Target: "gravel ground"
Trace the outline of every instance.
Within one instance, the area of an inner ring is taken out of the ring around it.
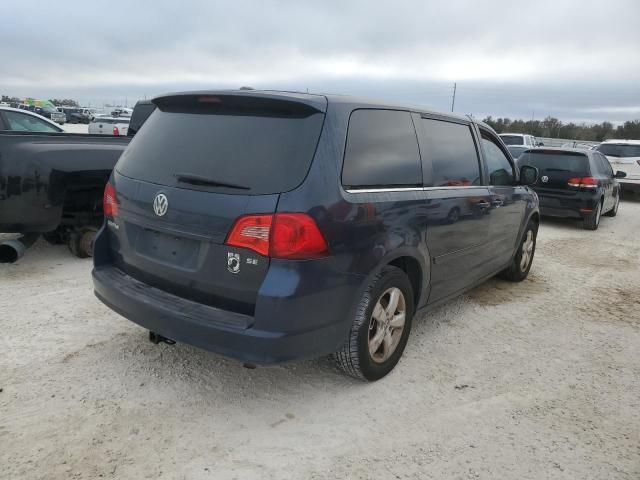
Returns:
[[[640,479],[640,278],[639,261],[640,203],[625,201],[616,219],[603,218],[599,231],[583,231],[572,221],[545,221],[540,230],[537,255],[529,279],[519,285],[493,280],[417,320],[403,359],[393,373],[375,384],[360,383],[342,375],[325,359],[248,370],[235,362],[183,345],[151,345],[144,330],[111,312],[94,298],[89,277],[91,261],[72,258],[65,247],[52,247],[40,242],[19,263],[0,267],[0,479],[162,478],[167,479],[235,478],[240,479],[427,479]]]

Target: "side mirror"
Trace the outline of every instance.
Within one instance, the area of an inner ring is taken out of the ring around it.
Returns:
[[[520,169],[520,184],[527,186],[535,184],[538,178],[539,173],[537,168],[527,165],[523,165]]]
[[[613,177],[618,178],[625,178],[627,176],[626,172],[622,171],[616,171],[615,176]]]

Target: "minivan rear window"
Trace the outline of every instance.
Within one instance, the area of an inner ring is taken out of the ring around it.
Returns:
[[[253,115],[250,110],[210,112],[190,108],[182,112],[179,107],[172,106],[169,111],[155,110],[145,123],[145,127],[137,133],[116,166],[116,170],[123,175],[157,184],[197,190],[216,191],[233,194],[269,194],[285,192],[296,187],[302,182],[310,167],[322,127],[324,114],[314,111],[301,115],[289,116],[279,113],[270,114],[263,110]]]
[[[538,168],[542,172],[569,172],[579,174],[590,174],[589,163],[587,156],[578,152],[535,151],[530,151],[522,154],[518,160],[518,166],[527,165]]]
[[[524,143],[524,137],[516,135],[500,135],[501,138],[506,145],[523,145]]]

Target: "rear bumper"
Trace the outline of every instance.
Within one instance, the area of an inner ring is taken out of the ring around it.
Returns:
[[[564,208],[546,207],[540,207],[540,212],[542,216],[547,216],[569,218],[582,218],[584,215],[578,210],[568,209]]]
[[[573,218],[582,218],[590,214],[596,207],[600,198],[600,193],[596,192],[592,193],[580,192],[575,195],[569,196],[564,195],[542,194],[538,192],[540,204],[540,211],[541,215],[546,216]]]
[[[292,295],[282,291],[283,270],[265,280],[266,288],[261,289],[254,317],[212,307],[179,297],[147,285],[111,266],[100,266],[93,269],[94,292],[98,298],[117,313],[149,330],[176,341],[185,343],[246,362],[265,364],[324,355],[336,351],[342,344],[349,330],[351,303],[356,300],[363,277],[350,275],[345,275],[344,281],[332,288],[319,292],[300,292],[304,285],[288,290],[297,294]]]

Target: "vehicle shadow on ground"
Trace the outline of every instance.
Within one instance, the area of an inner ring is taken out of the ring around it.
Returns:
[[[285,400],[306,396],[312,397],[320,391],[331,390],[347,396],[360,393],[366,395],[381,388],[398,388],[409,379],[415,380],[416,375],[423,375],[423,365],[437,363],[434,352],[424,352],[424,343],[437,343],[443,326],[450,321],[451,316],[442,314],[444,306],[426,314],[419,312],[416,316],[407,349],[400,363],[392,373],[379,382],[370,383],[347,376],[336,365],[330,356],[272,365],[259,365],[254,368],[246,368],[241,362],[184,344],[152,344],[148,339],[148,331],[110,312],[106,314],[106,321],[118,322],[115,336],[66,354],[61,362],[64,369],[81,383],[83,378],[94,378],[98,385],[123,385],[127,396],[132,399],[146,397],[150,403],[157,397],[148,397],[148,391],[163,391],[157,396],[166,404],[185,402],[185,398],[200,399],[214,404],[221,399],[241,399],[244,404],[260,410],[264,409],[263,403],[278,398]],[[122,395],[120,388],[108,386],[107,390],[113,389],[113,395]],[[460,309],[459,305],[453,305],[454,310]],[[454,299],[454,304],[463,302]]]

